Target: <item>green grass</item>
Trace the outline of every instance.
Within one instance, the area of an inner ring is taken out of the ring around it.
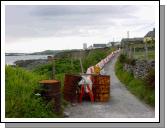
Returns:
[[[36,90],[40,87],[38,82],[43,79],[51,79],[52,66],[52,62],[47,64],[38,66],[39,67],[35,68],[31,71],[26,70],[22,68],[7,66],[5,68],[5,116],[8,118],[45,118],[56,117],[61,117],[52,112],[53,105],[51,102],[47,104],[45,103],[41,97],[35,96],[34,90]],[[60,59],[55,61],[56,79],[60,81],[61,83],[61,89],[63,92],[64,80],[64,76],[66,73],[77,74],[81,73],[80,63],[79,60],[75,59],[71,60],[71,58],[62,58]],[[114,48],[110,48],[101,51],[97,50],[93,50],[86,56],[82,60],[85,72],[88,67],[89,67],[96,64],[102,59],[106,57],[112,51],[114,51]],[[63,99],[63,95],[62,98],[62,110],[68,103]]]
[[[88,67],[93,66],[95,65],[103,59],[113,51],[117,50],[115,49],[117,48],[106,48],[108,49],[100,50],[99,52],[98,48],[96,51],[96,49],[89,52],[89,53],[86,57],[82,59],[83,63],[84,72],[85,71],[86,71]]]
[[[39,87],[39,85],[38,81],[47,77],[43,76],[40,76],[31,72],[25,70],[20,68],[15,68],[10,66],[6,66],[5,69],[5,117],[8,118],[41,118],[58,117],[52,111],[53,104],[50,103],[46,104],[43,102],[42,98],[35,95],[34,90]]]
[[[61,90],[63,93],[64,83],[65,73],[60,73],[62,74],[57,74],[56,77],[56,79],[60,81],[61,83]]]
[[[141,60],[145,59],[145,52],[143,51],[137,51],[137,53],[136,51],[134,55],[133,53],[133,57],[136,59],[141,59]],[[154,50],[150,50],[149,52],[148,50],[148,60],[154,60],[155,58],[155,51]]]
[[[148,86],[146,84],[144,80],[136,79],[135,79],[131,73],[123,71],[123,66],[118,59],[115,66],[116,74],[117,76],[120,81],[127,86],[128,90],[140,99],[150,105],[153,106],[155,105],[155,93],[154,89],[152,89]]]
[[[55,66],[56,74],[69,73],[77,73],[81,72],[80,68],[80,64],[79,60],[73,60],[71,63],[71,60],[67,58],[63,58],[55,61]],[[33,69],[33,73],[34,72],[41,75],[45,75],[49,78],[51,78],[52,68],[52,64],[50,61],[50,63],[43,65],[38,66],[38,67]]]

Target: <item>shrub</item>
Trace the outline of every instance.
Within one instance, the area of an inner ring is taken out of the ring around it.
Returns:
[[[125,63],[127,59],[127,56],[123,54],[120,54],[119,59],[120,63]]]
[[[128,58],[127,55],[121,54],[119,57],[119,62],[123,64],[125,63],[130,65],[134,65],[133,66],[136,64],[136,60],[132,58]]]
[[[155,69],[153,68],[149,68],[148,73],[145,78],[146,83],[149,87],[154,88],[155,88]]]
[[[127,58],[126,61],[127,64],[134,66],[136,64],[136,60],[131,58]]]

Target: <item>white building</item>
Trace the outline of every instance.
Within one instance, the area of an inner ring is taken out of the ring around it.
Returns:
[[[84,43],[83,45],[83,49],[86,50],[87,48],[87,43]]]

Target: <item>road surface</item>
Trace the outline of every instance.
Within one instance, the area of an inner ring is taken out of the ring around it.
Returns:
[[[84,101],[83,100],[82,104],[78,104],[71,106],[73,105],[68,106],[65,110],[68,114],[69,112],[69,118],[154,118],[155,115],[154,108],[151,107],[144,103],[138,99],[126,89],[126,88],[118,79],[115,74],[114,66],[118,55],[117,55],[107,64],[105,65],[104,70],[108,76],[109,74],[111,82],[110,80],[111,85],[110,88],[111,94],[110,92],[111,98],[110,96],[110,101],[105,103],[96,102],[92,104],[93,103]]]

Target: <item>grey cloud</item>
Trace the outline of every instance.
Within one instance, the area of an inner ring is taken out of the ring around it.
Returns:
[[[92,5],[86,6],[82,5],[78,6],[70,5],[43,5],[37,6],[33,5],[29,6],[24,6],[20,5],[22,6],[7,6],[6,9],[6,38],[10,38],[12,37],[18,39],[16,38],[31,37],[41,37],[58,36],[56,37],[65,36],[76,35],[85,36],[89,35],[89,30],[93,30],[95,29],[100,31],[112,26],[118,26],[118,22],[116,21],[122,20],[122,19],[127,21],[131,20],[135,21],[138,17],[133,14],[140,9],[139,8],[138,6],[133,6],[107,5],[103,6],[99,5]],[[86,32],[79,31],[80,29],[84,29],[88,31],[84,31]]]
[[[71,6],[67,5],[53,5],[48,6],[36,6],[36,10],[35,8],[31,13],[32,15],[43,16],[58,16],[67,15],[89,15],[93,14],[94,15],[109,14],[115,16],[120,17],[119,15],[123,13],[124,13],[124,17],[126,14],[127,16],[130,11],[129,9],[132,9],[134,12],[134,8],[136,11],[136,7],[134,6],[130,6],[110,5],[69,5]],[[117,15],[114,15],[115,14]]]

